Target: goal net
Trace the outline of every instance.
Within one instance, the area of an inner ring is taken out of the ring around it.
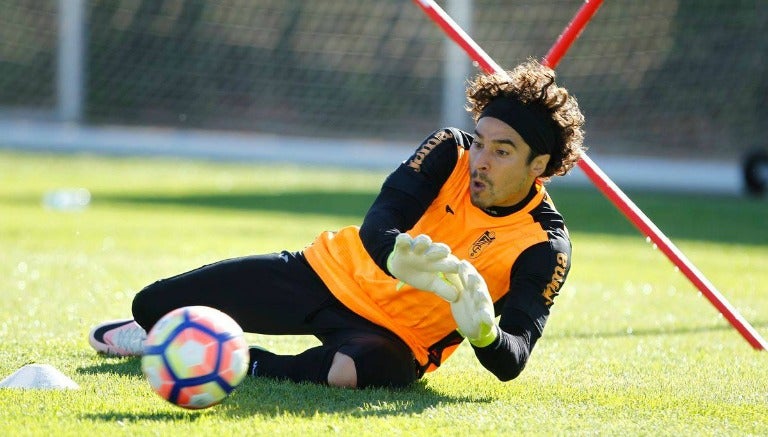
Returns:
[[[360,137],[415,142],[440,125],[445,75],[445,37],[411,2],[371,0],[224,0],[220,1],[188,0],[0,0],[0,118],[57,117],[59,79],[62,5],[82,3],[84,24],[80,123],[87,125],[127,125],[206,129],[222,129],[332,138]],[[768,42],[763,31],[768,25],[768,2],[740,0],[612,0],[605,3],[558,68],[559,81],[576,95],[587,116],[587,143],[598,153],[666,156],[733,157],[766,144],[768,80]],[[501,66],[511,66],[529,57],[543,57],[583,0],[477,0],[473,2],[471,35]]]

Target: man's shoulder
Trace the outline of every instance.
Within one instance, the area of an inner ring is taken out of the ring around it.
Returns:
[[[534,221],[538,223],[546,230],[557,230],[566,228],[564,217],[558,210],[548,192],[542,188],[544,196],[531,210],[530,213]]]

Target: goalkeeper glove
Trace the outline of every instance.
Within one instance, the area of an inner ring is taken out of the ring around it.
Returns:
[[[458,331],[475,347],[485,347],[494,342],[499,335],[499,328],[495,325],[494,306],[486,284],[483,278],[473,265],[465,260],[461,260],[457,274],[447,275],[452,283],[457,283],[460,291],[458,298],[450,303],[452,314],[458,326]]]
[[[433,243],[430,237],[423,234],[413,238],[408,233],[401,233],[396,238],[394,248],[387,260],[387,267],[392,275],[401,281],[399,288],[405,283],[422,290],[433,292],[449,302],[454,301],[460,296],[456,286],[447,280],[445,273],[457,273],[459,268],[459,260],[450,253],[450,248],[442,243]]]

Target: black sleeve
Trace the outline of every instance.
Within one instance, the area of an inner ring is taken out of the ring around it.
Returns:
[[[458,147],[468,147],[471,137],[464,132],[451,128],[436,131],[426,138],[410,158],[402,163],[385,181],[380,192],[367,213],[360,228],[359,234],[363,244],[370,256],[380,268],[389,274],[386,264],[387,259],[393,248],[395,239],[397,235],[410,229],[414,226],[435,198],[455,167],[458,159]]]
[[[570,268],[570,244],[567,238],[554,238],[548,242],[540,243],[527,249],[520,255],[512,269],[510,290],[506,298],[496,303],[496,312],[502,314],[499,323],[500,335],[495,342],[484,348],[473,347],[476,355],[481,364],[499,379],[505,381],[513,379],[521,373],[526,364],[532,350],[542,333],[555,297],[564,283]]]

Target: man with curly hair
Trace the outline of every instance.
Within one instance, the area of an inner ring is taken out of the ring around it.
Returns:
[[[295,355],[279,355],[254,346],[250,350],[252,375],[348,387],[405,387],[441,365],[466,337],[481,365],[503,382],[519,376],[545,326],[552,305],[570,271],[571,245],[565,224],[543,185],[551,176],[567,174],[583,152],[583,116],[574,97],[555,83],[555,72],[532,59],[503,74],[478,75],[467,88],[468,108],[477,124],[473,135],[454,128],[439,129],[427,137],[412,156],[389,175],[361,224],[323,233],[302,251],[256,255],[221,261],[148,285],[133,298],[133,318],[101,324],[92,330],[88,340],[97,351],[114,355],[140,355],[146,332],[166,313],[181,306],[202,305],[216,308],[232,316],[246,332],[274,335],[314,335],[322,344]]]

